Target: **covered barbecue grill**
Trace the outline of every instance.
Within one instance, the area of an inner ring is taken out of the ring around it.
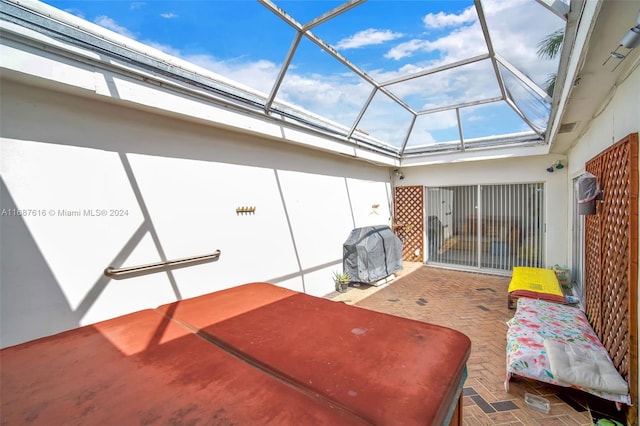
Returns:
[[[388,226],[380,225],[353,229],[343,246],[343,269],[350,274],[351,281],[371,284],[387,277],[397,271],[402,269],[402,242]]]

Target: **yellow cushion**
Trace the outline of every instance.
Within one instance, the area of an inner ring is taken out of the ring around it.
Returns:
[[[509,293],[519,290],[524,290],[538,293],[542,293],[560,296],[564,296],[558,280],[554,271],[550,269],[526,267],[514,267],[510,284],[508,289]]]

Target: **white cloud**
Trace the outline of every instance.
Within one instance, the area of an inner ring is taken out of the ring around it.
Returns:
[[[446,129],[457,128],[457,120],[456,115],[454,111],[445,111],[436,113],[420,116],[420,121],[419,125],[431,130],[441,130]]]
[[[175,57],[179,57],[182,55],[181,54],[180,50],[169,45],[162,44],[152,41],[143,41],[144,44],[148,46]]]
[[[428,14],[423,17],[423,23],[428,28],[441,28],[453,26],[457,26],[473,22],[477,20],[477,17],[474,6],[470,6],[461,13],[459,14],[448,14],[441,12],[435,14],[431,13]]]
[[[443,112],[417,116],[411,135],[408,141],[408,146],[416,146],[429,145],[438,142],[433,135],[433,132],[438,131],[449,131],[445,133],[456,135],[457,137],[457,119],[454,111],[445,111]]]
[[[526,74],[539,84],[543,84],[548,74],[554,72],[558,61],[550,61],[539,58],[536,51],[538,42],[563,25],[563,21],[535,2],[529,2],[521,0],[483,0],[490,32],[495,50],[520,70]]]
[[[162,18],[169,19],[177,18],[178,16],[179,15],[169,12],[167,13],[161,13],[160,15]]]
[[[459,25],[446,35],[432,39],[415,39],[399,44],[388,51],[384,56],[389,59],[400,60],[421,52],[423,53],[440,52],[440,60],[435,61],[429,66],[436,66],[457,61],[465,58],[469,58],[487,52],[487,48],[479,22],[473,8],[468,8],[460,15],[429,14],[424,17],[422,21],[434,21],[441,15],[440,22],[431,22],[431,25],[440,25],[445,26],[443,22],[449,22],[449,26],[459,23],[472,23],[472,25]]]
[[[513,6],[518,4],[518,3],[522,4],[527,0],[484,0],[482,3],[485,14],[494,15],[501,13],[509,9]]]
[[[420,146],[429,145],[435,144],[437,142],[430,131],[427,128],[419,129],[414,126],[406,147],[410,147],[418,145]]]
[[[380,140],[398,147],[403,143],[410,125],[412,119],[412,115],[393,101],[387,96],[378,91],[357,127],[367,132],[373,137]]]
[[[267,60],[247,61],[238,60],[228,61],[222,61],[210,55],[188,55],[181,58],[189,62],[223,76],[265,94],[269,94],[275,81],[280,69],[279,65]]]
[[[424,16],[423,22],[432,38],[415,38],[397,44],[385,54],[386,59],[405,60],[394,68],[389,68],[372,61],[373,69],[367,69],[367,73],[380,82],[475,56],[487,52],[486,43],[473,8],[467,8],[459,14],[431,14]],[[288,71],[278,94],[278,99],[300,106],[309,111],[350,127],[373,88],[352,73],[340,74],[304,74],[292,66]],[[536,25],[530,25],[533,19],[528,13],[533,7],[518,0],[483,0],[494,46],[499,53],[527,73],[544,76],[549,71],[549,64],[537,58],[535,41],[559,27],[561,23],[549,23],[544,19],[535,19]],[[422,81],[418,79],[401,86],[389,87],[401,98],[411,100],[413,106],[419,110],[430,106],[494,96],[497,84],[491,68],[488,73],[462,67],[453,71],[433,74]],[[280,70],[280,64],[272,61],[242,57],[223,61],[211,55],[186,55],[174,47],[146,41],[148,45],[266,94],[270,92]],[[372,104],[359,126],[376,138],[396,143],[403,138],[409,122],[407,111],[398,111],[398,107],[389,108],[385,105]],[[339,41],[335,47],[342,49],[353,49],[370,45],[380,45],[404,36],[399,32],[369,28]],[[421,143],[434,141],[431,131],[451,129],[456,124],[448,116],[424,116],[413,130]],[[95,22],[133,39],[133,34],[105,15]],[[411,56],[419,59],[407,61]]]
[[[107,16],[104,15],[97,17],[94,21],[96,24],[129,38],[135,39],[136,38],[134,34],[124,27],[118,24],[111,18]]]
[[[397,60],[412,56],[414,52],[422,50],[428,50],[429,42],[425,40],[416,39],[412,39],[412,40],[398,44],[387,52],[384,56],[385,58]]]
[[[386,30],[380,30],[371,28],[358,32],[351,36],[338,41],[335,48],[344,50],[358,48],[370,45],[377,45],[402,37],[404,34]]]
[[[163,44],[150,40],[141,40],[143,44],[167,54],[184,60],[251,88],[262,92],[268,95],[281,67],[273,62],[264,60],[250,61],[234,60],[236,61],[221,61],[211,55],[204,54],[198,55],[185,55],[181,50],[170,45]],[[124,27],[118,24],[111,18],[107,16],[101,16],[95,19],[95,23],[103,27],[127,37],[136,40],[136,35]]]
[[[348,127],[352,125],[361,108],[372,89],[370,85],[352,75],[337,74],[327,75],[303,75],[289,69],[278,94],[278,99],[300,106],[309,111],[327,118]]]
[[[518,0],[483,0],[483,5],[493,46],[496,51],[539,84],[543,84],[549,74],[554,71],[555,61],[542,60],[537,55],[537,41],[542,39],[548,34],[561,27],[562,22],[537,3]],[[443,35],[435,38],[415,38],[392,47],[385,55],[387,59],[404,60],[403,69],[414,72],[421,69],[437,67],[479,55],[488,53],[487,45],[481,30],[474,8],[470,7],[458,14],[437,13],[425,15],[423,19],[426,29],[443,29],[450,26],[450,31]],[[405,75],[401,68],[394,71],[387,71],[379,74],[389,78]],[[430,54],[432,59],[406,63],[407,58],[417,57],[421,54]],[[491,75],[484,76],[478,75],[474,85],[482,85],[485,78],[491,78]],[[433,58],[434,53],[439,56]]]
[[[434,51],[441,51],[442,63],[449,63],[484,54],[488,52],[487,46],[478,21],[474,25],[458,29],[430,43],[428,47]]]
[[[278,99],[302,107],[309,111],[339,123],[352,123],[371,90],[370,86],[354,74],[350,73],[321,75],[320,74],[304,75],[296,72],[295,67],[291,66],[278,93]],[[248,60],[242,57],[230,60],[222,60],[208,54],[187,55],[178,48],[148,40],[142,40],[145,45],[181,59],[264,94],[269,94],[280,70],[280,64],[265,60]],[[95,21],[100,25],[135,40],[134,34],[118,24],[110,17],[102,16]]]
[[[89,20],[84,16],[84,13],[80,10],[76,8],[66,8],[68,9],[64,9],[64,11],[75,16],[85,20]]]

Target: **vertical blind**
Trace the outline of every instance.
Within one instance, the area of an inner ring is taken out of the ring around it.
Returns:
[[[541,267],[543,262],[544,210],[544,185],[540,183],[516,184],[428,187],[426,204],[427,218],[428,262],[492,270],[510,270],[515,266]]]

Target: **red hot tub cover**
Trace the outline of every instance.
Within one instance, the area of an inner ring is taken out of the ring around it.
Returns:
[[[265,283],[252,283],[168,304],[0,350],[0,393],[3,424],[56,425],[156,424],[271,425],[446,425],[455,409],[461,409],[460,397],[471,343],[466,336],[452,329],[375,312],[307,295]]]

